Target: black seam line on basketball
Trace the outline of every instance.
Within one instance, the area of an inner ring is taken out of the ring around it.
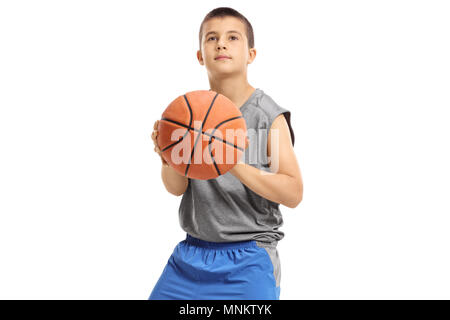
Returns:
[[[235,116],[237,117],[230,118],[226,120],[223,121],[216,126],[211,134],[212,136],[214,133],[214,131],[216,131],[218,127],[219,127],[225,123],[239,118],[242,118],[242,116]]]
[[[237,116],[223,121],[216,126],[211,134],[208,144],[208,149],[214,165],[219,176],[221,175],[220,172],[220,171],[217,165],[213,153],[212,155],[211,147],[212,139],[215,138],[213,134],[217,129],[219,127],[225,123],[239,118],[242,118],[242,116]],[[238,149],[242,149],[242,150],[244,149],[240,148]],[[234,156],[233,157],[234,159]]]
[[[163,152],[168,149],[177,144],[181,142],[189,132],[189,128],[190,128],[192,124],[193,114],[192,109],[186,96],[185,94],[184,96],[185,100],[187,104],[190,113],[190,117],[188,129],[182,137],[177,141],[162,149],[161,152]],[[170,120],[163,117],[162,116],[162,120]]]
[[[201,124],[201,128],[202,128],[209,114],[219,93],[216,93],[216,94],[213,99],[203,120]],[[199,133],[192,149],[189,163],[188,163],[185,171],[185,175],[186,177],[190,166],[190,165],[194,152],[196,145],[200,136],[200,134]]]
[[[211,157],[213,161],[213,163],[219,176],[221,175],[220,171],[215,161],[214,155],[212,154],[211,147],[211,142],[214,137],[210,137],[210,139],[208,145],[209,152]]]
[[[191,161],[193,157],[194,151],[200,136],[200,134],[199,133],[192,149],[189,163],[187,164],[185,172],[185,175],[186,177],[190,166]],[[211,110],[218,95],[218,92],[214,97],[203,120],[201,124],[201,128],[202,128]]]
[[[190,114],[189,128],[190,126],[191,128],[193,116],[193,112],[189,102],[185,94],[184,97],[184,98],[187,104]]]
[[[244,151],[244,149],[220,138],[221,137],[214,136],[209,133],[193,128],[189,128],[187,129],[192,130],[196,132],[201,132],[201,133],[210,137],[213,137],[218,140],[233,147],[242,151]],[[187,131],[183,136],[182,138],[170,145],[162,149],[162,151],[164,151],[174,145],[175,145],[183,140],[186,135]],[[161,120],[165,120],[169,122],[174,122],[169,119],[162,118]],[[188,128],[186,127],[188,126],[184,125],[182,126]],[[241,118],[243,117],[238,117]]]
[[[201,132],[201,133],[210,137],[214,137],[211,134],[204,131],[199,130],[173,120],[166,118],[165,119],[164,117],[160,119],[163,120],[177,124],[183,127],[196,132]],[[221,137],[214,136],[215,139],[219,139],[218,140],[242,151],[244,151],[244,149],[220,138]],[[182,139],[181,137],[179,140],[172,144],[162,150],[163,151],[172,146],[180,142],[181,142],[184,137],[184,135]],[[239,118],[243,118],[242,116],[238,116],[231,119],[231,120]]]
[[[169,145],[161,150],[161,152],[163,152],[175,145],[181,142],[189,132],[189,130],[187,130],[183,136],[177,141]]]
[[[161,120],[168,121],[188,129],[191,130],[199,132],[199,130],[192,127],[183,123],[167,118],[163,117],[162,116]],[[215,127],[216,128],[222,124],[223,124],[223,122],[229,121],[240,118],[243,118],[243,116],[237,116],[225,120]],[[202,134],[204,134],[208,135],[209,134],[203,131],[202,130]]]

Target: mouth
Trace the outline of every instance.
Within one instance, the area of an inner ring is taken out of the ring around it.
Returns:
[[[214,59],[217,60],[225,60],[232,59],[230,57],[222,55],[218,56]]]

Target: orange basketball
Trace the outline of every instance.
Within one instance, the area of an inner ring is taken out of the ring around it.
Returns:
[[[226,173],[239,161],[245,150],[247,133],[246,123],[238,107],[229,99],[223,95],[210,90],[200,90],[187,93],[178,97],[170,103],[163,113],[158,126],[157,142],[165,161],[179,173],[190,178],[205,180],[215,178]]]

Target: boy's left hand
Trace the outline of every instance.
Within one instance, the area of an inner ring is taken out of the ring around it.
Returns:
[[[231,174],[235,175],[238,166],[245,163],[242,159],[244,155],[243,153],[241,156],[241,157],[233,167],[229,170],[230,174]],[[245,139],[245,145],[244,150],[246,150],[249,146],[249,141],[247,136]]]

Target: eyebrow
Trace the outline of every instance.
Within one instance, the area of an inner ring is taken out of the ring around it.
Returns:
[[[241,33],[237,31],[233,30],[231,30],[226,33],[239,33],[237,34],[241,35]],[[214,33],[218,33],[215,31],[212,31],[208,32],[205,36],[206,38],[209,34]]]

